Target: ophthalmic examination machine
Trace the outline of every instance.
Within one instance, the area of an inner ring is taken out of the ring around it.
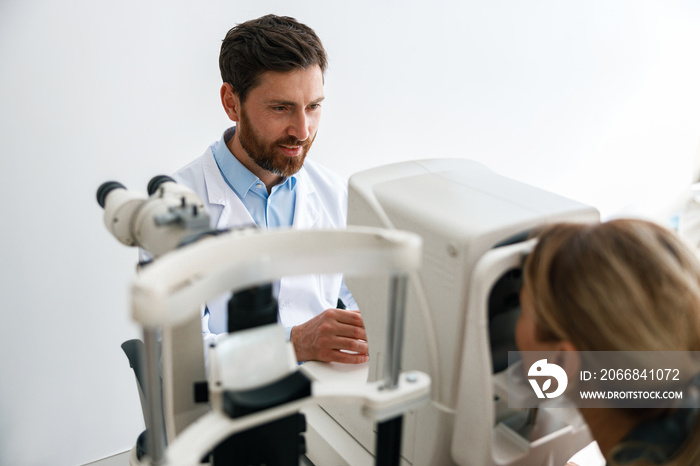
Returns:
[[[141,360],[144,369],[137,373],[146,422],[145,441],[135,444],[129,461],[133,465],[259,464],[294,465],[305,450],[303,406],[331,399],[358,406],[377,428],[376,464],[399,464],[402,413],[428,401],[430,378],[420,371],[400,372],[404,299],[409,273],[416,270],[420,262],[421,240],[416,234],[375,228],[360,227],[343,230],[212,231],[201,201],[193,191],[161,175],[149,182],[147,197],[131,192],[118,182],[105,182],[97,191],[107,229],[123,244],[142,247],[156,258],[142,267],[131,287],[131,317],[143,327],[143,352]],[[269,283],[282,276],[339,272],[386,276],[392,290],[388,317],[391,329],[386,337],[386,375],[381,381],[352,383],[311,380],[300,371],[293,350],[277,320],[277,308]],[[207,379],[200,321],[201,304],[228,291],[235,291],[229,303],[228,333],[208,349],[209,374]]]
[[[147,399],[162,400],[148,404],[147,432],[152,430],[150,455],[131,464],[176,464],[197,463],[233,434],[241,434],[299,411],[305,418],[305,456],[316,465],[560,465],[591,441],[589,432],[574,408],[547,400],[537,410],[537,414],[508,407],[508,352],[515,352],[514,328],[519,312],[518,296],[522,258],[535,244],[528,234],[553,221],[597,222],[600,217],[596,209],[499,175],[479,163],[463,159],[431,159],[387,165],[355,174],[349,180],[348,229],[343,231],[249,231],[211,232],[200,202],[187,188],[162,179],[147,198],[137,197],[119,185],[104,185],[100,192],[107,227],[120,241],[149,250],[157,259],[140,272],[132,287],[132,317],[143,326],[151,394]],[[358,366],[309,362],[298,366],[277,323],[232,332],[205,356],[201,338],[200,305],[222,291],[260,289],[259,285],[291,273],[345,273],[348,285],[363,314],[370,350],[369,362]],[[226,407],[277,382],[292,375],[312,387],[300,396],[277,404],[261,401],[257,412],[244,405],[241,417],[231,418]],[[208,403],[197,402],[192,395],[194,385],[207,379],[204,360],[209,360],[208,385],[196,385],[208,393]],[[248,357],[266,345],[277,349],[268,360]],[[117,226],[130,218],[130,234],[120,233]],[[241,383],[243,373],[251,374],[251,383]],[[248,333],[270,332],[249,340]],[[153,242],[142,233],[153,228]],[[392,277],[388,280],[376,280],[377,273]],[[153,348],[162,346],[161,361]]]

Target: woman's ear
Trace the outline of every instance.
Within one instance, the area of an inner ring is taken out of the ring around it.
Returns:
[[[227,115],[233,122],[238,122],[240,117],[240,100],[237,93],[235,93],[231,84],[224,82],[220,90],[220,95],[222,104]]]
[[[557,357],[556,364],[564,369],[570,379],[576,376],[581,367],[581,359],[578,350],[573,343],[567,340],[561,340],[554,343],[555,347],[554,349],[557,353]]]
[[[578,350],[573,343],[567,340],[561,340],[556,343],[556,351],[567,352],[577,352]]]

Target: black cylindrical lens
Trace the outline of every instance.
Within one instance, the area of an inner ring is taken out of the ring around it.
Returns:
[[[99,205],[103,208],[105,207],[105,201],[107,196],[112,190],[117,189],[126,189],[124,185],[118,182],[114,181],[109,181],[104,183],[98,188],[96,196],[97,196],[97,201]]]
[[[162,184],[166,182],[175,182],[174,179],[166,175],[157,175],[150,180],[147,187],[147,191],[149,196],[153,195]]]

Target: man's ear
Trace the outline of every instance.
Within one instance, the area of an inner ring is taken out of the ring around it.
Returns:
[[[237,122],[239,121],[240,109],[240,101],[237,93],[235,93],[230,83],[223,83],[223,84],[220,90],[220,93],[222,104],[227,115],[232,121]]]

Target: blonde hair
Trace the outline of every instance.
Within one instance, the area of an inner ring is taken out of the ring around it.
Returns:
[[[538,243],[527,259],[524,268],[524,287],[531,297],[534,308],[537,338],[541,340],[568,340],[580,351],[700,351],[700,262],[693,251],[673,232],[654,223],[637,219],[621,219],[599,224],[555,224],[544,229],[538,236]],[[700,464],[700,426],[696,425],[671,464]],[[640,418],[649,417],[643,409],[634,414]]]
[[[556,224],[545,229],[538,237],[538,245],[526,261],[524,286],[533,298],[540,339],[565,339],[571,341],[579,351],[700,351],[700,261],[684,242],[671,231],[651,222],[635,219],[621,219],[599,224]]]

